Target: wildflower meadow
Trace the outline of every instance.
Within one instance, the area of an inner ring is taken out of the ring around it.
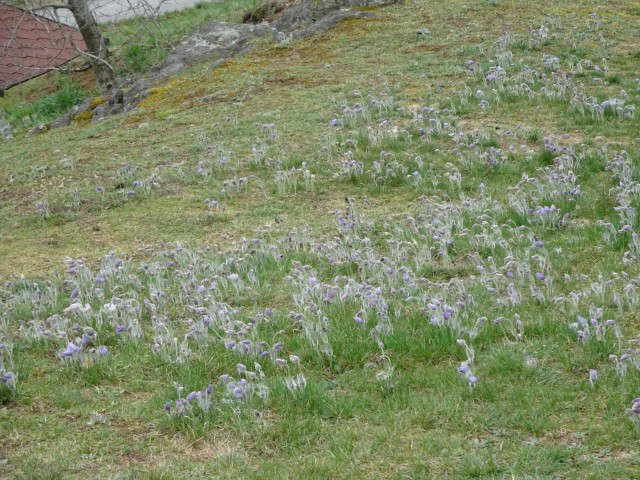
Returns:
[[[267,42],[217,68],[202,64],[178,73],[131,112],[96,123],[76,125],[26,139],[13,124],[13,136],[0,142],[0,477],[22,479],[87,478],[286,478],[297,479],[556,478],[631,479],[640,477],[640,114],[640,4],[636,2],[480,0],[431,3],[417,0],[378,9],[376,19],[350,20],[318,37],[283,44]]]

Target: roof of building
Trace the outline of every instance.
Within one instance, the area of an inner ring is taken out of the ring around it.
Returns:
[[[86,46],[78,30],[14,6],[0,4],[0,90],[4,90],[38,76],[63,65],[86,50]]]

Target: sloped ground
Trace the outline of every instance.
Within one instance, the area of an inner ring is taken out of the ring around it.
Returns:
[[[67,126],[74,122],[100,121],[107,117],[130,111],[135,108],[156,89],[162,87],[170,76],[195,64],[210,63],[210,71],[222,65],[229,59],[252,50],[261,43],[276,42],[280,45],[288,45],[293,41],[323,33],[344,21],[367,18],[376,18],[375,14],[364,9],[394,4],[396,0],[338,0],[319,2],[312,0],[300,0],[289,3],[263,3],[257,8],[246,12],[242,23],[218,21],[209,22],[192,35],[175,45],[165,58],[142,76],[127,77],[105,97],[89,98],[52,123],[37,125],[27,136],[44,133],[50,129]]]
[[[473,2],[410,2],[378,10],[379,19],[349,21],[318,38],[276,44],[271,42],[210,72],[207,65],[180,73],[128,115],[3,144],[0,172],[0,276],[9,281],[0,292],[2,383],[0,387],[0,476],[15,478],[84,478],[88,476],[140,478],[631,478],[637,477],[640,367],[638,304],[638,147],[637,118],[638,2]]]

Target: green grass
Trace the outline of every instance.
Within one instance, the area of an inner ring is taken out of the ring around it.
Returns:
[[[68,112],[72,107],[80,103],[86,97],[86,93],[80,85],[70,80],[63,75],[59,75],[53,79],[57,84],[53,92],[40,97],[36,100],[30,102],[25,100],[21,101],[19,97],[14,95],[12,90],[7,94],[8,98],[3,100],[2,108],[5,120],[10,124],[18,127],[18,131],[22,125],[28,126],[38,124],[45,123],[56,119]],[[23,96],[26,90],[22,89]]]
[[[620,232],[623,202],[638,209],[637,119],[590,109],[577,100],[593,96],[598,103],[627,94],[630,106],[638,95],[633,26],[638,27],[636,6],[586,2],[410,2],[380,9],[376,20],[346,22],[326,34],[281,48],[268,42],[210,72],[205,64],[179,73],[128,114],[85,126],[76,125],[33,138],[20,136],[0,144],[0,342],[14,346],[0,351],[1,368],[19,375],[15,394],[0,382],[0,477],[15,478],[364,478],[635,478],[640,467],[639,430],[624,413],[640,393],[639,351],[633,341],[640,332],[637,302],[638,259],[631,232]],[[213,4],[162,19],[177,39],[208,18],[237,19],[241,8]],[[259,361],[269,395],[264,400],[255,392],[233,401],[219,376],[239,377],[237,363],[254,372]],[[212,385],[213,408],[181,416],[164,412],[165,401],[178,411],[176,382],[184,387],[182,397]],[[105,346],[109,353],[70,364],[59,357],[69,341],[82,336],[88,326],[97,332],[86,348]],[[473,348],[474,386],[456,371],[469,358],[460,339]],[[600,319],[585,341],[572,326],[580,317]],[[90,314],[64,313],[75,289]],[[487,80],[488,68],[497,64],[515,81]],[[552,76],[542,55],[558,56],[564,75]],[[88,269],[71,274],[64,258],[84,258]],[[253,354],[243,354],[224,345],[250,338]],[[140,338],[114,332],[117,326],[140,324]],[[146,51],[130,48],[129,60],[143,63]],[[307,384],[297,389],[285,385],[302,372]],[[570,72],[571,55],[584,62],[583,72]],[[566,88],[571,94],[547,99],[541,87],[551,93]],[[626,352],[634,359],[621,366],[611,359]],[[593,13],[601,20],[598,31],[586,27]],[[344,169],[350,159],[363,163],[360,171]],[[534,213],[553,204],[557,212]]]
[[[112,63],[119,76],[144,73],[151,67],[162,61],[175,45],[208,23],[215,21],[240,21],[244,12],[250,10],[255,4],[255,0],[230,0],[222,2],[203,2],[193,8],[175,12],[166,13],[157,18],[139,17],[118,22],[102,24],[103,34],[108,38]],[[57,119],[91,95],[97,95],[97,86],[85,81],[85,74],[58,72],[51,72],[41,77],[11,88],[0,102],[0,111],[4,112],[4,119],[18,132],[36,125],[50,122]]]
[[[228,21],[239,22],[245,12],[255,7],[255,0],[228,0],[221,2],[203,2],[198,4],[193,8],[163,14],[157,19],[139,18],[124,20],[114,24],[102,24],[103,33],[110,39],[111,50],[115,56],[115,64],[117,71],[123,74],[134,72],[141,73],[147,71],[149,67],[161,61],[170,51],[172,47],[206,24],[215,21]]]

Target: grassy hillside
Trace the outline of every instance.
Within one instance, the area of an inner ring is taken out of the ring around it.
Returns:
[[[244,12],[254,7],[256,0],[227,0],[198,3],[194,8],[166,13],[158,17],[139,17],[120,21],[116,23],[100,23],[103,33],[109,40],[110,59],[119,78],[127,78],[145,72],[153,65],[164,59],[174,46],[213,20],[240,22]],[[34,127],[57,120],[74,106],[79,104],[92,95],[98,95],[95,76],[91,70],[77,72],[72,69],[80,67],[85,63],[80,57],[67,64],[70,71],[52,71],[29,81],[15,86],[8,90],[0,101],[0,130],[7,122],[17,134],[23,134]],[[129,3],[124,3],[121,7],[126,8]]]
[[[410,2],[382,9],[378,20],[347,22],[323,36],[296,43],[267,44],[211,72],[206,64],[177,75],[129,115],[0,144],[0,477],[15,478],[474,478],[637,478],[640,467],[640,341],[639,132],[636,108],[640,103],[640,2],[454,1]]]

